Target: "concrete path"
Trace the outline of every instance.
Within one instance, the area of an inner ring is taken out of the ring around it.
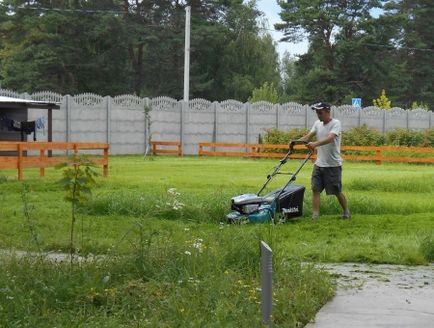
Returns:
[[[305,328],[348,328],[357,327],[364,328],[377,327],[434,328],[434,264],[426,266],[378,265],[352,264],[325,264],[324,269],[338,276],[338,289],[335,297],[318,312],[313,322],[309,323]]]

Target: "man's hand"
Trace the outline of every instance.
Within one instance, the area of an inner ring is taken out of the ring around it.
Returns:
[[[317,142],[310,142],[306,144],[306,146],[309,150],[313,152],[318,145]]]
[[[306,147],[313,152],[316,147],[317,149],[317,147],[331,143],[337,136],[337,135],[333,133],[329,133],[324,139],[318,140],[314,142],[310,142],[306,144]]]

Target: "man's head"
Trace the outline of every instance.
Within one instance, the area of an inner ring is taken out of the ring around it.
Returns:
[[[323,102],[319,102],[312,105],[311,106],[312,110],[315,110],[317,114],[319,120],[325,123],[328,123],[331,119],[331,115],[330,111],[331,109],[329,104]]]

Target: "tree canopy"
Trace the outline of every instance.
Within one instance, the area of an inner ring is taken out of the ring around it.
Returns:
[[[434,5],[431,0],[356,0],[352,1],[330,0],[276,0],[281,8],[281,22],[274,27],[285,34],[281,42],[306,40],[310,43],[307,53],[296,57],[286,54],[280,59],[276,51],[276,44],[267,30],[260,25],[262,17],[255,0],[90,0],[86,1],[70,0],[1,0],[0,6],[0,86],[22,92],[49,90],[64,94],[91,92],[106,95],[131,93],[147,97],[168,96],[181,99],[183,92],[185,9],[187,5],[191,6],[191,37],[190,96],[215,100],[233,99],[245,101],[265,84],[275,86],[278,91],[279,102],[296,101],[304,103],[322,100],[337,104],[349,104],[352,97],[361,97],[365,105],[369,105],[384,88],[394,106],[410,107],[414,101],[433,109],[434,49],[434,27],[430,23],[434,13]]]
[[[434,31],[429,19],[434,13],[434,5],[430,0],[394,1],[360,0],[351,1],[329,0],[295,0],[291,1],[278,1],[282,10],[280,15],[283,22],[275,25],[276,28],[284,33],[283,41],[297,41],[306,37],[309,41],[309,50],[295,64],[295,71],[292,81],[292,100],[307,102],[316,99],[325,99],[335,104],[349,103],[351,97],[362,97],[368,105],[382,89],[387,89],[394,104],[408,107],[412,101],[423,101],[432,105],[434,99],[433,78]],[[381,13],[374,18],[375,11]]]

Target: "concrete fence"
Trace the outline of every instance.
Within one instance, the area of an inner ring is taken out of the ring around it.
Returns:
[[[110,143],[110,154],[143,154],[149,149],[149,140],[174,141],[182,141],[184,154],[197,154],[199,142],[257,143],[260,134],[264,135],[268,128],[287,130],[295,128],[310,128],[316,119],[316,115],[308,106],[296,103],[272,104],[267,102],[245,103],[234,100],[227,100],[220,102],[213,102],[203,99],[193,99],[186,103],[169,97],[143,98],[132,95],[123,95],[112,97],[87,93],[74,96],[65,96],[51,92],[39,92],[31,95],[18,93],[8,90],[0,89],[0,95],[45,101],[55,101],[61,104],[60,110],[53,112],[53,141],[64,142],[97,142]],[[397,107],[386,111],[375,107],[355,108],[349,105],[332,107],[334,117],[340,119],[344,130],[365,124],[382,132],[397,128],[417,129],[419,130],[434,127],[434,113],[421,110],[405,110]],[[28,112],[29,121],[43,117],[47,121],[47,110],[35,109]],[[38,141],[46,141],[47,135],[38,130]]]

